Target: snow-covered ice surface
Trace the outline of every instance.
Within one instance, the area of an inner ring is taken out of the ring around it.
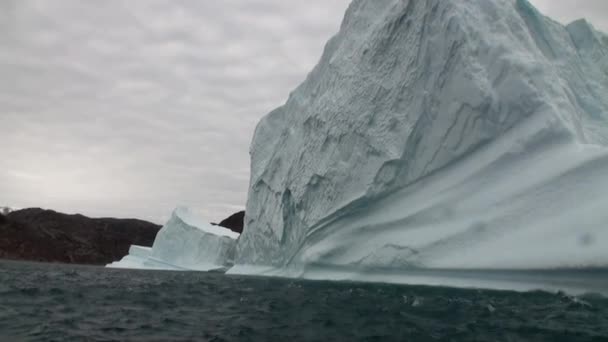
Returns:
[[[177,208],[170,219],[158,233],[152,248],[137,246],[131,246],[129,254],[120,261],[108,265],[108,267],[119,268],[150,269],[207,271],[227,268],[233,263],[236,241],[240,234],[225,228],[212,225],[202,221],[196,217],[186,208]]]
[[[339,33],[328,44],[318,65],[282,106],[265,117],[257,127],[252,146],[252,170],[245,229],[237,245],[237,266],[229,272],[329,279],[394,280],[421,269],[540,269],[608,267],[608,38],[583,20],[564,26],[542,15],[527,0],[356,0],[350,5]]]

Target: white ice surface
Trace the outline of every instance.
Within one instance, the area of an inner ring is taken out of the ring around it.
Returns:
[[[266,116],[257,127],[251,149],[252,168],[245,229],[237,245],[237,266],[230,271],[314,278],[332,278],[331,273],[360,280],[403,275],[413,269],[538,269],[608,267],[608,62],[608,39],[583,20],[564,26],[542,15],[525,0],[372,0],[356,0],[350,5],[339,33],[327,44],[323,57],[306,81],[291,94],[286,104]]]
[[[180,207],[175,210],[171,218],[158,233],[152,248],[137,246],[131,246],[129,254],[120,261],[108,265],[108,267],[117,268],[152,269],[207,271],[229,267],[233,262],[233,257],[236,241],[239,235],[225,228],[213,226],[198,219],[186,208]]]

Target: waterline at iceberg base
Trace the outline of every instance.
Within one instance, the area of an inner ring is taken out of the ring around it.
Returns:
[[[477,280],[478,270],[538,270],[559,287],[568,287],[555,279],[556,270],[597,270],[601,276],[608,264],[608,96],[608,37],[583,20],[564,26],[542,15],[526,0],[407,1],[397,0],[355,0],[349,7],[339,33],[329,41],[319,64],[290,96],[286,104],[267,115],[257,126],[251,149],[251,177],[244,231],[236,245],[235,266],[228,273],[329,279],[440,283],[441,272],[452,270],[471,272],[460,285],[491,286]]]

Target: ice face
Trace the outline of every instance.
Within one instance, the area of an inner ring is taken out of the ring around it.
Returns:
[[[233,262],[236,243],[239,234],[224,228],[213,226],[198,219],[186,208],[180,207],[175,210],[171,218],[159,232],[152,248],[137,246],[131,246],[129,254],[119,262],[107,265],[116,268],[159,269],[176,270],[190,270],[207,271],[229,267]]]
[[[169,221],[158,234],[152,249],[152,258],[163,261],[169,264],[189,269],[203,270],[225,266],[233,262],[233,256],[236,238],[240,235],[222,227],[215,227],[195,219],[188,209],[178,207]]]
[[[285,105],[272,112],[259,123],[251,146],[252,168],[245,229],[237,245],[237,269],[251,269],[292,276],[306,276],[319,268],[348,270],[352,274],[362,274],[374,269],[404,270],[410,268],[536,268],[608,266],[608,158],[608,56],[605,36],[584,22],[565,27],[540,14],[527,0],[404,1],[400,0],[355,0],[348,10],[339,33],[329,41],[319,64],[291,95]]]

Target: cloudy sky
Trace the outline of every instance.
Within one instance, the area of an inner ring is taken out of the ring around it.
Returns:
[[[245,207],[249,169],[248,148],[256,122],[265,114],[285,101],[290,91],[298,85],[320,57],[325,41],[337,31],[349,0],[53,0],[0,0],[0,206],[27,207],[35,206],[95,216],[135,217],[162,222],[176,205],[189,205],[207,220],[217,221]],[[564,22],[586,16],[599,28],[608,31],[608,0],[533,0],[544,13]]]

